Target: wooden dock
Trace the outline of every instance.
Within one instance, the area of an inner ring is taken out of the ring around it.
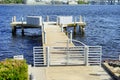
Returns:
[[[60,24],[57,22],[53,22],[49,21],[49,17],[47,15],[47,21],[46,22],[42,22],[42,21],[41,17],[40,19],[41,20],[36,20],[39,19],[39,16],[36,17],[35,15],[35,17],[36,19],[31,19],[31,21],[28,21],[30,23],[28,23],[24,21],[23,22],[23,17],[21,21],[16,21],[16,17],[15,15],[12,19],[12,22],[10,23],[12,30],[12,34],[13,36],[17,34],[16,33],[17,29],[21,29],[21,32],[23,36],[24,34],[24,29],[29,28],[40,28],[44,25],[42,24],[45,24],[45,26],[53,26],[51,25],[55,26],[59,26],[58,25],[61,27],[65,28],[66,29],[68,27],[74,27],[73,33],[76,34],[76,28],[78,25],[82,35],[83,33],[84,35],[84,29],[86,25],[87,24],[83,21],[81,15],[80,17],[80,21],[78,22],[74,21],[76,22],[72,22],[72,21],[68,24],[69,23],[65,24]],[[34,18],[34,16],[29,16],[32,18],[33,17]],[[28,20],[30,19],[29,17],[28,16]],[[37,24],[35,24],[36,22],[37,21]],[[46,25],[47,24],[49,25]],[[54,25],[55,24],[57,25]]]
[[[45,43],[43,42],[43,47],[45,47],[49,46],[49,47],[53,46],[66,47],[67,47],[67,44],[69,39],[67,35],[65,34],[66,33],[61,31],[61,27],[58,25],[53,24],[55,23],[50,23],[44,22],[44,30],[43,34],[41,35],[45,35],[44,34],[45,31],[46,37],[46,42]],[[73,43],[69,43],[69,46],[74,46],[74,44]],[[42,41],[45,41],[43,37],[45,36],[43,36],[42,39]]]
[[[12,30],[12,34],[13,36],[17,34],[16,33],[17,29],[21,29],[21,33],[24,37],[24,29],[29,28],[41,28],[41,26],[37,25],[32,25],[28,24],[25,22],[12,22],[11,24]]]

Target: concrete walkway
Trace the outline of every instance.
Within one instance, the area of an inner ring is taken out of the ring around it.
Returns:
[[[29,74],[29,78],[31,74],[33,75],[34,78],[34,80],[48,80],[46,79],[46,67],[31,67],[31,66],[28,67],[28,74]],[[30,79],[30,78],[29,79]]]
[[[35,79],[36,80],[113,80],[105,71],[104,69],[98,66],[60,66],[62,67],[58,66],[54,67],[56,66],[52,67],[29,67],[29,74],[32,73],[34,75]]]

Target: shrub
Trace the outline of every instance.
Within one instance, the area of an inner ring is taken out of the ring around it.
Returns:
[[[1,61],[0,64],[0,80],[28,80],[28,67],[25,60],[20,60],[8,59],[4,60],[6,61]]]

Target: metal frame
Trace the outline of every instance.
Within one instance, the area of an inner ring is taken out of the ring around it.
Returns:
[[[47,67],[51,66],[58,65],[56,66],[67,65],[73,65],[71,66],[78,65],[87,65],[85,66],[97,65],[101,66],[102,54],[102,47],[100,46],[78,46],[74,47],[44,47],[46,48],[40,47],[34,47],[33,50],[33,59],[34,65],[35,67],[40,66],[49,66]]]

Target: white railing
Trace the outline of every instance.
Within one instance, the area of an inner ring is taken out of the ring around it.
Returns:
[[[78,65],[85,64],[85,50],[83,49],[86,49],[82,46],[78,47],[51,47],[50,50],[50,65]]]
[[[101,66],[101,61],[102,51],[102,47],[100,46],[78,46],[74,47],[44,47],[46,48],[38,47],[34,47],[33,50],[33,56],[34,66],[46,66],[57,65],[61,66],[59,65],[87,65],[85,66],[97,65]]]
[[[43,47],[34,47],[33,50],[33,63],[35,67],[39,66],[43,66],[46,65],[45,59],[46,61],[45,57],[47,56],[43,53]]]
[[[100,46],[88,46],[88,54],[87,52],[88,58],[88,65],[100,65],[101,66],[102,52],[102,47]]]

